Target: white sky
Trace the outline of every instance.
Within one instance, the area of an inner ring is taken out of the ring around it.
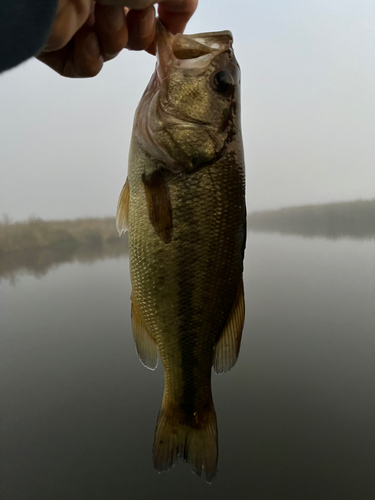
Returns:
[[[375,2],[371,0],[215,0],[200,0],[200,6],[187,28],[187,33],[231,29],[234,35],[236,55],[242,69],[242,121],[246,157],[248,210],[273,208],[281,206],[375,197]],[[154,59],[147,54],[124,51],[117,59],[106,64],[100,76],[89,80],[65,80],[37,61],[32,60],[0,76],[0,216],[5,213],[15,220],[24,219],[32,215],[48,219],[115,215],[118,194],[126,177],[128,151],[134,110],[154,68]]]

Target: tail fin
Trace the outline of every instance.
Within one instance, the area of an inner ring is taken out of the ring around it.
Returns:
[[[204,413],[200,419],[197,415],[192,418],[190,423],[186,418],[181,419],[181,412],[173,412],[162,407],[159,413],[155,434],[155,438],[153,452],[154,466],[159,472],[168,470],[176,461],[178,457],[181,457],[187,462],[191,464],[195,473],[200,476],[204,470],[207,482],[211,482],[216,473],[217,466],[218,448],[216,415],[215,410],[212,404],[209,410]]]

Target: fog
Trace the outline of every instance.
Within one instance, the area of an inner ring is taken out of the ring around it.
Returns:
[[[375,95],[374,91],[375,71],[375,3],[368,1],[323,0],[250,2],[201,0],[198,10],[188,26],[187,33],[228,29],[233,31],[235,52],[242,70],[242,118],[247,170],[247,198],[249,211],[306,204],[374,197],[375,171],[373,160],[375,153]],[[4,212],[16,221],[33,215],[47,219],[114,215],[118,196],[126,176],[128,151],[134,111],[153,70],[155,61],[149,54],[124,51],[119,57],[106,64],[100,76],[87,80],[71,80],[62,78],[36,60],[32,60],[0,76],[0,215]]]

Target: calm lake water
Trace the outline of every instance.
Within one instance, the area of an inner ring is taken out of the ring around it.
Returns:
[[[18,276],[13,283],[2,279],[0,288],[0,499],[5,500],[69,500],[214,499],[285,500],[375,500],[375,241],[311,239],[250,232],[246,252],[245,279],[247,315],[239,361],[232,371],[222,376],[213,375],[213,389],[219,429],[219,463],[217,476],[211,485],[193,475],[189,466],[181,462],[169,472],[157,475],[152,466],[153,435],[162,395],[163,381],[161,366],[154,372],[144,369],[136,356],[130,326],[130,288],[127,256],[85,264],[76,262],[59,265],[40,278],[25,274]]]

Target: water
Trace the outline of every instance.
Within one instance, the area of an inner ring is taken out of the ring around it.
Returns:
[[[375,491],[375,243],[371,241],[309,239],[250,232],[245,263],[245,281],[247,316],[239,361],[230,373],[212,378],[219,430],[219,464],[217,476],[211,485],[194,476],[186,464],[180,463],[169,472],[160,475],[153,471],[151,454],[154,430],[162,394],[162,370],[148,371],[137,360],[130,328],[130,288],[127,256],[86,264],[80,262],[66,263],[49,270],[42,278],[22,273],[10,282],[3,279],[0,284],[0,496],[2,500],[131,500],[176,498],[180,499],[323,500],[374,500]]]

